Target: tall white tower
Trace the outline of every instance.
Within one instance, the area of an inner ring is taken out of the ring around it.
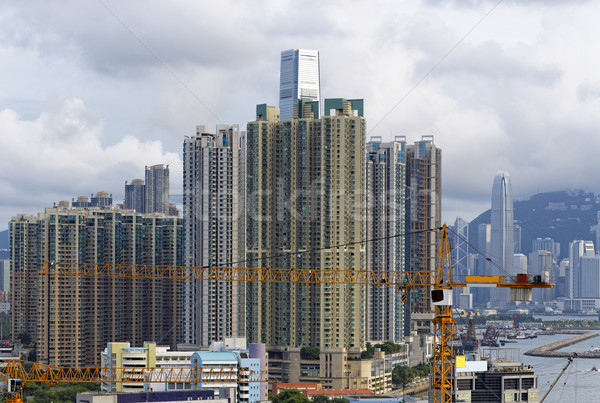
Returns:
[[[282,121],[294,118],[294,105],[297,105],[299,99],[306,99],[312,101],[320,101],[320,71],[319,52],[315,50],[295,49],[282,51],[281,56],[280,79],[280,94],[279,98],[280,120]]]
[[[492,191],[491,226],[491,259],[493,263],[492,270],[494,275],[514,275],[515,273],[513,262],[514,252],[514,216],[512,186],[510,176],[506,171],[500,171],[495,175]],[[505,305],[508,301],[508,290],[494,289],[491,293],[491,301],[494,306]]]
[[[566,280],[567,294],[566,296],[571,299],[581,297],[582,283],[582,257],[590,257],[595,255],[594,245],[592,241],[575,240],[569,244],[569,269]]]

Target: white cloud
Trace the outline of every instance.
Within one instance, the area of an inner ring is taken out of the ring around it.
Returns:
[[[102,191],[113,194],[115,204],[123,201],[124,181],[144,176],[144,166],[160,163],[169,164],[174,189],[181,189],[182,166],[179,154],[164,151],[160,141],[144,142],[132,136],[125,136],[117,144],[103,145],[101,141],[103,128],[102,122],[95,117],[79,99],[70,99],[63,102],[50,104],[47,110],[34,120],[22,120],[15,111],[8,109],[0,110],[0,126],[2,130],[0,138],[0,191],[3,200],[0,212],[0,222],[7,223],[16,213],[36,213],[58,201]]]

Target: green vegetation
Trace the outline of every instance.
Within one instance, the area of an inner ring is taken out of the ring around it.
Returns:
[[[22,332],[17,335],[17,338],[22,346],[26,346],[30,345],[32,340],[30,335],[26,332]]]
[[[300,353],[300,355],[301,359],[312,360],[319,360],[319,357],[320,351],[318,347],[302,347]]]
[[[402,348],[402,346],[389,341],[375,345],[374,346],[369,343],[366,344],[366,350],[361,352],[361,359],[369,359],[374,357],[375,349],[378,348],[382,351],[388,354],[399,352]]]
[[[429,376],[430,372],[430,368],[429,364],[420,363],[416,366],[412,367],[404,366],[398,366],[394,367],[392,374],[392,383],[396,386],[404,388],[409,384],[417,377],[425,377]]]
[[[295,389],[286,389],[278,394],[277,396],[269,396],[269,400],[270,400],[274,403],[308,403],[311,401],[299,391]]]
[[[26,398],[32,397],[33,401],[40,402],[68,403],[75,402],[77,393],[89,391],[99,391],[100,387],[98,383],[81,383],[49,385],[34,383],[28,383],[28,387],[25,391]]]

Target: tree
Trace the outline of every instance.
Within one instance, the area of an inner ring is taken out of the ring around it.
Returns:
[[[390,341],[385,341],[384,343],[375,345],[375,348],[380,348],[384,353],[389,354],[395,353],[401,350],[402,346],[394,343]]]
[[[26,346],[30,345],[31,341],[31,337],[27,332],[23,332],[18,335],[19,342],[20,340],[21,345]]]
[[[325,395],[317,395],[312,398],[312,403],[330,403],[330,399]]]
[[[273,397],[272,402],[275,403],[308,403],[311,401],[299,391],[295,389],[286,389],[278,394],[278,395]]]
[[[348,400],[344,398],[339,397],[335,397],[330,400],[331,403],[349,403],[349,400]]]
[[[362,359],[366,359],[373,358],[374,356],[375,348],[370,344],[372,343],[367,343],[366,346],[366,350],[361,352],[361,357]]]
[[[415,373],[410,367],[398,365],[398,366],[394,367],[392,374],[392,383],[396,385],[402,386],[404,388],[413,381],[415,377]]]
[[[416,366],[412,367],[397,365],[399,366],[394,367],[392,374],[392,384],[400,386],[405,387],[415,379],[415,377],[425,377],[429,376],[430,372],[430,366],[425,363],[421,363]]]
[[[319,357],[320,351],[318,347],[302,347],[300,353],[301,359],[312,360],[319,360]]]
[[[31,362],[36,362],[37,360],[37,348],[36,344],[33,344],[30,349],[27,358],[27,360]]]

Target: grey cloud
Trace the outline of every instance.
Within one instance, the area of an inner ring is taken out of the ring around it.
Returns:
[[[495,80],[527,82],[546,86],[551,85],[561,78],[562,72],[555,66],[535,66],[527,62],[526,57],[528,50],[524,47],[507,49],[492,41],[488,41],[480,44],[473,45],[466,41],[456,45],[458,38],[438,20],[430,20],[415,22],[402,40],[406,47],[422,54],[415,67],[416,80],[435,67],[433,74],[437,77],[446,75],[455,78],[469,79],[477,76]]]
[[[477,7],[482,5],[500,3],[512,4],[522,6],[535,5],[554,6],[567,5],[582,4],[590,2],[592,0],[502,0],[498,1],[484,0],[425,0],[423,4],[434,6],[451,5],[461,7]]]
[[[251,54],[253,50],[251,23],[242,18],[243,10],[237,13],[233,9],[227,19],[219,15],[222,10],[196,5],[185,6],[175,2],[153,2],[151,7],[145,2],[105,2],[111,11],[103,7],[101,2],[69,2],[69,13],[49,12],[47,2],[13,2],[11,7],[2,13],[3,26],[0,30],[0,37],[16,46],[36,48],[42,54],[54,53],[74,60],[80,58],[98,72],[114,74],[138,75],[148,68],[160,66],[154,54],[168,65],[199,64],[208,67],[235,68],[239,65],[235,62]]]
[[[597,83],[586,82],[581,84],[580,84],[577,90],[578,99],[583,102],[593,100],[600,100],[600,83],[596,82]]]

